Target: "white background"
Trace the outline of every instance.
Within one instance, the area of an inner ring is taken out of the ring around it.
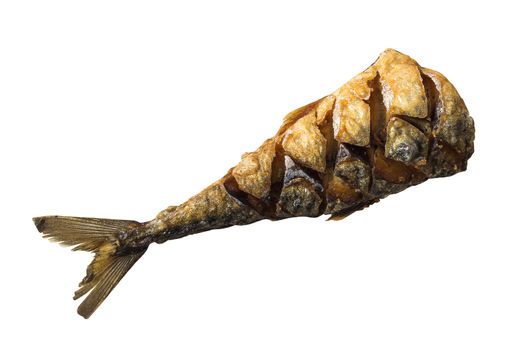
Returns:
[[[99,348],[164,349],[525,349],[525,241],[523,225],[524,71],[523,10],[511,2],[330,1],[287,3],[210,2],[105,1],[2,1],[0,7],[0,59],[1,249],[0,349],[95,349]],[[340,222],[327,222],[321,218],[266,222],[209,232],[151,247],[89,321],[78,316],[72,294],[91,258],[88,253],[72,252],[42,239],[30,221],[33,216],[54,214],[148,220],[166,206],[180,203],[216,179],[278,129],[284,114],[331,92],[365,68],[388,46],[410,55],[422,65],[443,72],[459,90],[476,122],[476,151],[465,174],[430,181],[389,198]]]

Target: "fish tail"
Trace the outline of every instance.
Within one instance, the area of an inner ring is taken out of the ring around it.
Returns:
[[[46,216],[32,218],[39,232],[43,233],[43,237],[70,247],[74,250],[90,251],[95,254],[94,258],[87,268],[86,275],[79,284],[79,288],[74,295],[75,300],[88,293],[88,295],[78,307],[78,313],[86,319],[90,317],[129,270],[140,258],[146,250],[148,246],[129,248],[123,242],[125,238],[139,229],[143,225],[135,221],[59,216]]]

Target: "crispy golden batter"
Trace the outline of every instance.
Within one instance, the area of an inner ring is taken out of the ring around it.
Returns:
[[[381,83],[383,87],[383,95],[388,115],[404,115],[416,118],[427,118],[427,100],[418,64],[413,59],[394,50],[386,50],[379,58],[374,65],[376,66],[381,78]]]
[[[338,96],[336,100],[335,107],[333,113],[333,125],[335,138],[338,142],[347,143],[353,145],[365,147],[369,145],[370,141],[370,108],[368,104],[362,100],[350,94],[347,96]]]
[[[260,199],[266,197],[269,193],[271,182],[271,167],[275,153],[275,143],[273,139],[269,139],[257,150],[254,152],[245,153],[237,166],[233,169],[232,173],[239,186],[239,189]]]
[[[324,172],[326,164],[326,140],[322,134],[316,122],[316,113],[313,111],[298,120],[292,125],[288,129],[283,135],[282,144],[285,154],[291,157],[300,163],[307,167],[315,170],[319,172]]]

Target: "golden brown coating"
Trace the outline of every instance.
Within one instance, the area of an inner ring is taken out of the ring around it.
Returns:
[[[245,153],[237,166],[231,171],[238,184],[240,190],[250,194],[257,198],[261,199],[268,195],[271,183],[271,167],[275,153],[275,144],[274,139],[269,139],[254,152]]]
[[[427,118],[427,100],[418,64],[413,59],[394,50],[386,50],[373,65],[377,67],[378,72],[381,77],[381,83],[383,87],[383,94],[386,108],[389,115],[404,115],[416,118]]]
[[[354,95],[350,94],[347,96],[338,96],[335,105],[333,112],[333,125],[335,137],[337,141],[353,145],[365,147],[369,145],[370,141],[370,108],[368,104]]]
[[[281,144],[285,154],[291,157],[303,165],[319,172],[324,172],[326,164],[326,140],[322,134],[317,124],[316,111],[312,111],[298,120],[292,125],[288,129],[284,134],[282,138]]]

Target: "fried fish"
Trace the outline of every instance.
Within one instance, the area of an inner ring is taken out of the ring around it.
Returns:
[[[265,141],[257,150],[243,154],[239,163],[228,171],[226,175],[180,205],[170,207],[160,212],[155,219],[142,223],[134,221],[60,216],[34,217],[34,223],[44,237],[79,250],[93,252],[95,256],[74,295],[74,300],[88,294],[78,308],[78,313],[86,318],[90,317],[121,279],[146,251],[149,245],[209,230],[248,224],[264,219],[277,220],[300,216],[315,217],[328,213],[331,219],[339,220],[378,201],[382,198],[423,182],[430,178],[448,176],[466,170],[468,160],[474,152],[474,123],[462,99],[452,84],[440,73],[420,66],[410,57],[391,49],[386,49],[371,66],[331,94],[289,113],[275,136]]]

